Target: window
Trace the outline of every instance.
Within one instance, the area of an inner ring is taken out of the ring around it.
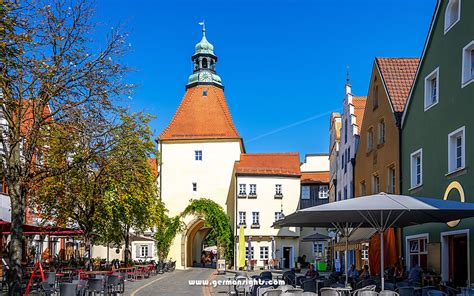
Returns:
[[[319,188],[319,199],[327,199],[328,197],[328,186],[326,185],[320,185]]]
[[[365,196],[366,194],[366,186],[365,181],[362,181],[360,184],[360,192],[361,196]]]
[[[283,212],[279,211],[281,212],[275,212],[275,221],[278,221],[284,218],[284,216]]]
[[[463,87],[470,83],[474,81],[474,41],[471,41],[470,43],[463,48],[462,63],[462,87]]]
[[[387,190],[388,193],[395,194],[396,192],[396,172],[394,167],[389,167],[388,170]]]
[[[348,121],[346,118],[345,122],[344,131],[344,143],[347,143],[348,125]]]
[[[278,195],[282,195],[282,185],[280,184],[276,184],[275,187],[275,194]]]
[[[384,144],[385,140],[385,125],[384,120],[381,120],[378,125],[378,144]]]
[[[203,96],[207,96],[207,90],[203,90],[202,94]]]
[[[367,152],[371,152],[373,149],[373,129],[371,128],[370,127],[367,133],[367,145],[366,150]]]
[[[448,4],[445,12],[444,29],[445,35],[460,19],[460,1],[462,0],[450,0]]]
[[[461,169],[465,167],[465,128],[464,126],[454,131],[448,135],[448,168],[449,172],[453,172],[457,170]]]
[[[257,195],[256,190],[256,184],[250,184],[250,188],[249,195],[254,196],[256,196]]]
[[[198,161],[202,161],[202,150],[196,150],[195,153],[195,160]]]
[[[242,211],[239,211],[239,225],[244,226],[246,226],[246,212]]]
[[[320,242],[314,242],[313,245],[313,253],[316,258],[322,258],[324,255],[325,251],[324,244]]]
[[[431,73],[425,78],[425,96],[424,105],[425,111],[432,107],[434,105],[438,103],[439,99],[439,67],[438,67]]]
[[[346,159],[347,157],[347,162],[349,163],[351,158],[350,149],[350,148],[349,146],[347,151],[347,155]]]
[[[347,186],[344,186],[344,197],[342,198],[347,199]]]
[[[338,199],[336,200],[341,200],[341,193],[342,192],[338,191]]]
[[[378,175],[373,175],[373,183],[372,192],[375,194],[380,192],[380,179]]]
[[[246,184],[239,184],[239,196],[245,196],[246,194]]]
[[[251,260],[254,259],[254,248],[252,245],[251,249],[250,258]],[[248,260],[249,256],[249,249],[247,245],[246,247],[246,257]]]
[[[197,190],[197,184],[198,183],[194,182],[192,184],[192,191],[196,192]]]
[[[408,254],[409,252],[408,260],[408,264],[409,268],[419,265],[423,270],[427,270],[427,254],[428,256],[427,245],[428,239],[426,235],[422,237],[412,239],[408,239]]]
[[[368,260],[369,258],[368,251],[369,253],[369,245],[367,243],[363,243],[362,246],[361,255],[361,259],[364,260]]]
[[[378,85],[375,85],[373,89],[373,109],[376,109],[379,105],[379,100],[378,93],[379,93],[378,89]]]
[[[341,163],[342,165],[342,169],[346,168],[345,167],[345,160],[344,162],[345,158],[344,155],[345,157],[345,153],[342,153],[342,159]]]
[[[139,257],[148,257],[149,255],[149,246],[147,245],[140,245],[139,248]]]
[[[252,212],[252,225],[260,225],[259,222],[259,212]]]
[[[411,154],[411,188],[414,188],[418,186],[422,185],[422,149],[419,150]]]
[[[260,246],[260,260],[268,260],[269,258],[269,250],[268,246]]]
[[[301,199],[308,200],[310,199],[310,186],[304,185],[301,188]]]

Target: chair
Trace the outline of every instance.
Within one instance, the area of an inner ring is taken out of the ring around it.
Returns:
[[[84,296],[87,286],[87,281],[83,280],[72,280],[72,283],[77,285],[77,295],[80,296]]]
[[[430,290],[426,293],[428,293],[428,296],[447,296],[448,294],[439,290]]]
[[[77,284],[71,283],[60,283],[59,287],[60,295],[63,296],[77,296]]]
[[[313,280],[307,280],[302,282],[302,288],[304,292],[317,292],[316,289],[316,282]]]
[[[45,296],[50,296],[55,293],[57,292],[55,290],[48,282],[44,281],[46,282],[42,282],[41,285],[43,292]]]
[[[295,288],[291,289],[289,289],[284,292],[284,295],[287,296],[301,296],[303,292],[303,289]]]
[[[321,296],[340,296],[340,292],[336,289],[330,288],[322,288],[320,291]]]
[[[45,280],[48,284],[54,288],[55,286],[56,288],[56,273],[54,272],[44,272]]]
[[[106,284],[107,293],[111,294],[116,293],[119,291],[119,276],[117,275],[110,275],[107,277]]]
[[[378,296],[378,293],[376,291],[370,290],[360,290],[357,294],[357,296]]]
[[[423,287],[422,288],[422,296],[428,296],[428,292],[431,290],[436,290],[437,288],[433,286],[425,286]]]
[[[402,296],[414,296],[415,292],[413,287],[399,287],[398,290],[399,295]]]
[[[244,283],[248,281],[248,278],[245,276],[236,276],[235,279],[237,283],[234,287],[235,292],[239,295],[243,294],[246,295],[248,288],[247,290],[247,285],[248,284]]]
[[[300,295],[305,296],[316,296],[319,294],[312,292],[304,292]]]
[[[271,289],[267,289],[260,295],[265,296],[279,296],[283,294],[282,290],[276,289],[269,288]]]
[[[384,284],[384,288],[385,290],[394,291],[396,290],[396,285],[394,283],[386,282]]]
[[[87,281],[87,291],[90,295],[90,293],[94,293],[94,295],[97,293],[101,294],[105,293],[105,288],[104,283],[102,279],[92,278]]]
[[[296,283],[296,274],[292,271],[287,271],[283,273],[282,278],[285,282],[285,283],[289,285],[293,285],[293,287]]]
[[[263,271],[265,272],[260,273],[260,279],[265,280],[272,280],[272,273],[268,271]]]
[[[398,296],[400,295],[396,292],[391,290],[383,290],[379,292],[379,296]]]

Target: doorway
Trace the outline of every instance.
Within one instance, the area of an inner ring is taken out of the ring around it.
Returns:
[[[469,268],[469,230],[462,230],[456,231],[442,233],[442,270],[443,280],[450,283],[454,287],[462,287],[469,284],[470,271]]]
[[[283,267],[284,269],[288,269],[292,268],[293,264],[293,247],[291,246],[284,246],[283,249]]]

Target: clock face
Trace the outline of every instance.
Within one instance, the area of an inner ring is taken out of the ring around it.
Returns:
[[[211,73],[210,73],[206,71],[207,72],[203,72],[199,74],[199,81],[207,82],[211,82],[212,80],[212,78]]]

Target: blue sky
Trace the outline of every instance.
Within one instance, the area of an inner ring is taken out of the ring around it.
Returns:
[[[329,112],[341,110],[346,72],[346,64],[350,66],[351,81],[354,95],[366,95],[374,57],[420,57],[437,0],[341,0],[337,1],[307,0],[287,0],[265,1],[261,0],[195,1],[135,1],[101,0],[97,2],[95,18],[104,29],[121,23],[125,24],[130,35],[131,50],[125,59],[127,64],[137,70],[129,76],[130,81],[139,85],[129,106],[134,110],[142,110],[157,117],[152,123],[152,128],[157,135],[164,129],[172,117],[183,96],[187,79],[192,70],[191,56],[194,51],[194,45],[202,38],[198,21],[205,20],[208,40],[213,44],[218,57],[217,70],[223,81],[227,101],[235,124],[244,140],[248,152],[267,152],[296,151],[303,155],[309,153],[327,153],[329,142]]]

